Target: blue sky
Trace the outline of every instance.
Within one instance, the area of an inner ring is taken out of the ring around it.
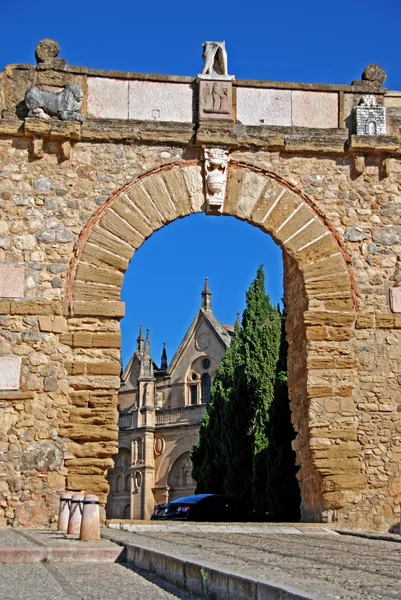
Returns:
[[[163,2],[84,0],[79,4],[44,0],[38,2],[2,0],[2,22],[6,24],[0,37],[0,69],[11,63],[34,63],[34,48],[41,38],[50,37],[58,41],[61,47],[60,56],[71,64],[110,70],[195,76],[202,68],[202,43],[206,40],[226,40],[229,70],[238,79],[251,79],[348,84],[359,78],[365,66],[374,61],[388,72],[385,87],[401,90],[400,46],[401,16],[401,0],[337,0],[333,2],[314,0],[275,2],[260,0],[247,2],[211,3],[182,0]],[[275,303],[281,298],[281,252],[266,235],[246,224],[230,218],[216,218],[196,215],[173,223],[153,235],[136,254],[127,273],[122,296],[127,303],[127,316],[123,322],[123,359],[126,364],[135,343],[139,322],[151,328],[153,356],[158,361],[163,341],[167,342],[168,355],[170,359],[199,307],[204,277],[209,276],[215,314],[224,323],[234,323],[236,311],[244,308],[244,292],[253,278],[259,264],[264,263],[268,290]]]

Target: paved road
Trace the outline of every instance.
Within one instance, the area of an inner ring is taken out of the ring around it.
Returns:
[[[321,529],[313,533],[294,528],[286,528],[281,532],[259,528],[247,528],[246,533],[241,533],[241,528],[227,528],[226,532],[217,527],[203,528],[180,523],[181,527],[142,529],[135,526],[135,531],[129,532],[107,529],[106,534],[122,541],[182,557],[187,560],[206,564],[252,578],[279,584],[291,584],[296,588],[305,592],[342,600],[401,600],[401,544],[392,541],[374,540],[335,534]]]
[[[82,565],[73,563],[71,564],[34,564],[0,565],[0,600],[172,600],[176,599],[187,600],[200,600],[199,598],[181,591],[153,576],[147,575],[143,576],[132,569],[129,565],[119,564],[97,564],[89,563]]]

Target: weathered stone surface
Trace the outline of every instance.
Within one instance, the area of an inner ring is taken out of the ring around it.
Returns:
[[[190,84],[167,83],[144,81],[131,81],[129,88],[129,119],[136,119],[177,122],[192,122],[193,118],[193,90]]]
[[[18,390],[20,386],[21,360],[20,356],[0,356],[0,390]]]
[[[23,298],[24,294],[25,265],[5,264],[0,264],[0,297],[7,298]]]
[[[401,288],[397,287],[398,288],[390,288],[390,298],[391,308],[394,313],[401,313]]]
[[[21,471],[31,471],[36,470],[41,472],[48,471],[56,471],[60,465],[63,457],[62,451],[52,442],[43,441],[41,442],[35,442],[29,445],[22,454],[21,461]]]
[[[291,126],[291,90],[264,89],[246,88],[237,88],[237,120],[245,125],[266,125]]]
[[[338,95],[334,93],[294,91],[292,93],[292,126],[326,128],[333,128],[338,127]]]
[[[129,81],[114,79],[107,79],[96,77],[90,77],[88,80],[88,89],[87,110],[89,116],[99,118],[105,118],[128,119],[128,109]]]

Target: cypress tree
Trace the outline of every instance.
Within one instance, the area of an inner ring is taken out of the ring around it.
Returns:
[[[199,444],[192,449],[193,476],[197,483],[196,492],[225,493],[239,498],[259,513],[281,510],[295,518],[299,504],[299,489],[295,477],[295,458],[291,446],[294,433],[290,420],[286,379],[286,346],[282,316],[279,307],[273,307],[266,293],[263,268],[259,267],[255,278],[246,295],[246,306],[242,320],[242,328],[237,324],[235,334],[230,347],[226,352],[212,385],[210,402],[201,426]]]
[[[268,429],[269,409],[274,399],[275,387],[280,345],[281,321],[279,312],[271,304],[265,290],[264,269],[260,266],[246,296],[246,308],[243,315],[241,336],[245,363],[246,392],[250,415],[249,425],[252,429],[252,503],[255,510],[259,513],[265,512],[268,508],[266,500],[267,469]]]
[[[291,423],[287,379],[287,344],[285,336],[285,309],[282,314],[282,332],[274,398],[269,411],[267,434],[269,441],[269,446],[267,454],[267,475],[266,496],[268,511],[277,512],[277,518],[283,520],[298,521],[300,517],[300,505],[301,501],[299,487],[296,477],[297,468],[295,462],[295,453],[290,445],[295,436],[295,432]]]

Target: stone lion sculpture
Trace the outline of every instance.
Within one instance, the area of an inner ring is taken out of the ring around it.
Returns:
[[[83,122],[84,118],[80,111],[82,106],[83,92],[79,86],[75,85],[67,85],[64,90],[58,93],[45,91],[35,87],[28,90],[25,95],[25,104],[29,111],[27,117],[34,117],[47,120],[56,115],[60,120],[70,120]]]
[[[204,66],[202,74],[211,74],[228,75],[227,58],[227,53],[225,47],[225,42],[212,42],[208,41],[203,43],[203,53],[202,57],[204,61]]]

